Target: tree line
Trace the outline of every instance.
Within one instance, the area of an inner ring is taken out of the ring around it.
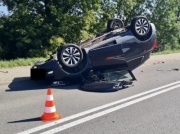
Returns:
[[[105,31],[108,20],[114,18],[120,18],[126,25],[130,23],[133,17],[137,16],[142,15],[146,16],[149,20],[155,24],[157,31],[158,46],[154,51],[161,51],[169,49],[180,49],[180,0],[12,0],[2,0],[1,5],[7,6],[9,12],[8,16],[3,13],[0,14],[0,59],[9,59],[33,57],[44,57],[56,50],[58,46],[59,46],[65,43],[76,43],[87,38],[91,37],[100,32]]]

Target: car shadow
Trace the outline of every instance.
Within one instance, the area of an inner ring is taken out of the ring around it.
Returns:
[[[102,88],[97,88],[90,86],[89,86],[85,88],[81,88],[80,84],[64,85],[58,85],[56,86],[52,85],[53,80],[32,80],[28,77],[22,77],[18,78],[14,78],[12,82],[8,85],[8,89],[6,89],[6,92],[24,91],[29,90],[42,90],[50,88],[64,90],[78,90],[86,92],[103,93],[113,92],[117,92],[118,91],[123,89],[116,90],[115,90],[112,88],[108,88],[105,86],[100,87]],[[124,89],[126,88],[122,88]]]
[[[6,89],[6,92],[20,91],[31,90],[39,90],[43,89],[52,88],[64,90],[72,90],[77,89],[75,90],[79,89],[79,85],[63,86],[52,86],[51,83],[53,81],[47,80],[32,80],[28,77],[22,77],[20,78],[14,78],[12,82],[8,85],[8,89]]]

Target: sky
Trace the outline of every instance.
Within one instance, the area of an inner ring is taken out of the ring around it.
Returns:
[[[0,6],[0,12],[5,12],[3,13],[8,14],[8,11],[6,6]]]

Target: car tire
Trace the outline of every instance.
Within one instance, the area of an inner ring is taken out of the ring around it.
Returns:
[[[72,44],[68,44],[64,45],[58,49],[58,52],[57,57],[59,62],[63,67],[68,68],[74,68],[78,66],[81,62],[83,58],[83,53],[81,49],[76,45]]]
[[[122,20],[118,19],[112,19],[108,21],[107,28],[108,31],[112,31],[116,29],[123,28],[124,26],[124,24]]]
[[[131,29],[136,38],[138,38],[140,40],[144,40],[148,39],[151,32],[149,31],[151,31],[151,27],[149,22],[147,18],[143,16],[141,16],[134,18],[131,22]]]

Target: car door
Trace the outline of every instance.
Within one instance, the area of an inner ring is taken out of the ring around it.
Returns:
[[[89,50],[89,56],[91,63],[94,68],[109,68],[120,67],[127,66],[126,63],[126,59],[125,61],[124,55],[122,51],[121,46],[119,43],[118,45],[115,39],[112,40],[104,41],[99,44],[98,47],[94,47],[94,48]]]

